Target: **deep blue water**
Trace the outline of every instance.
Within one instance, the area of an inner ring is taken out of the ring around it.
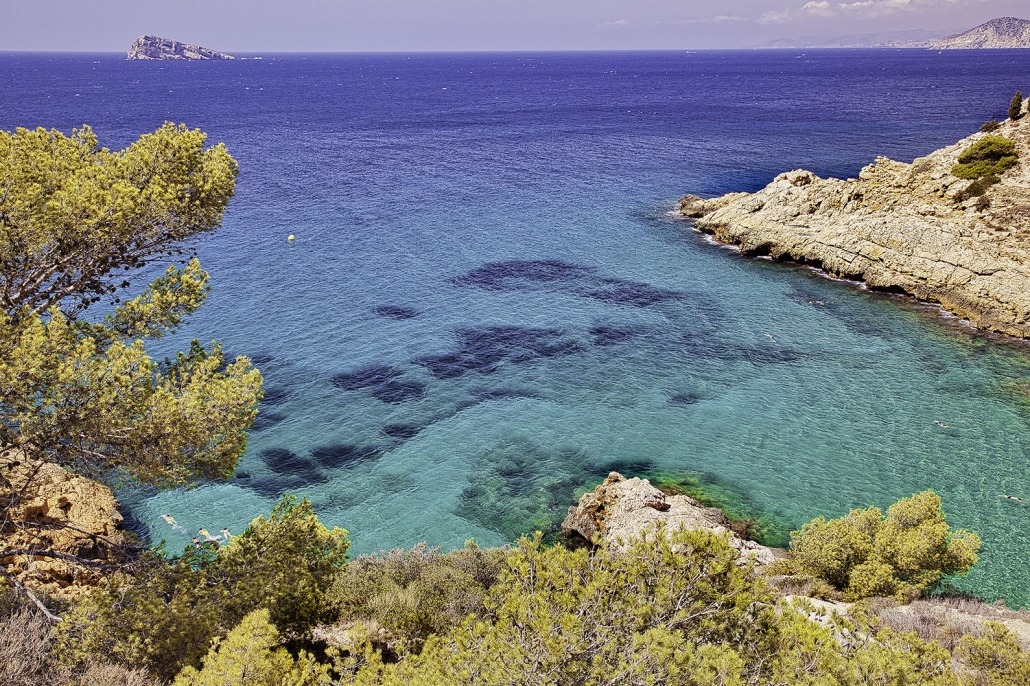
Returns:
[[[576,494],[613,467],[632,474],[695,472],[786,527],[932,488],[942,495],[950,523],[978,530],[985,543],[981,562],[962,586],[1016,606],[1029,600],[1030,510],[998,494],[1029,495],[1030,403],[1016,392],[1030,371],[1026,348],[977,334],[929,307],[825,279],[805,269],[745,258],[709,243],[671,214],[678,196],[758,189],[781,171],[802,167],[823,175],[854,176],[878,154],[908,161],[968,134],[987,118],[1001,117],[1014,90],[1029,91],[1030,52],[881,51],[549,54],[291,55],[225,63],[126,62],[120,55],[0,54],[0,128],[93,126],[104,146],[118,149],[167,120],[187,123],[226,143],[243,170],[223,228],[197,246],[214,288],[209,302],[177,336],[150,349],[161,355],[195,337],[252,357],[265,374],[268,395],[236,480],[185,491],[120,494],[139,521],[174,550],[188,543],[157,517],[167,511],[189,530],[241,529],[286,491],[311,497],[324,522],[349,528],[356,553],[417,543],[459,547],[469,537],[489,546],[559,519]]]

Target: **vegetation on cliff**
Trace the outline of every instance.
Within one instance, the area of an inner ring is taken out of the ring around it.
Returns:
[[[952,169],[952,175],[965,179],[977,179],[987,177],[998,176],[1016,165],[1018,161],[1018,155],[1013,141],[1002,136],[985,136],[967,148],[959,155],[958,162]]]

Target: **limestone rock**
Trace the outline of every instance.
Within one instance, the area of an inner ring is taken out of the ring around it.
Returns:
[[[118,503],[108,487],[81,476],[74,476],[59,466],[47,463],[41,465],[28,462],[20,452],[12,451],[0,457],[0,496],[5,504],[23,488],[34,472],[31,482],[10,510],[10,522],[0,529],[0,551],[32,549],[51,550],[91,560],[106,561],[112,558],[117,548],[125,543],[125,533],[118,528],[123,519],[118,510]],[[102,579],[94,567],[40,555],[13,554],[0,558],[0,562],[29,588],[67,599],[78,597]]]
[[[570,507],[561,529],[567,533],[575,533],[591,541],[596,534],[614,549],[625,549],[628,541],[637,536],[646,528],[663,521],[670,532],[682,526],[689,529],[709,529],[720,533],[727,532],[731,537],[731,543],[743,558],[751,557],[760,565],[770,564],[778,557],[773,550],[752,541],[742,539],[728,528],[729,521],[719,509],[707,508],[685,495],[668,496],[650,484],[649,480],[636,478],[628,479],[613,471],[594,491],[584,494],[577,506]]]
[[[819,266],[834,276],[865,281],[871,287],[904,292],[925,301],[938,303],[977,327],[1030,338],[1030,116],[1005,122],[991,135],[1002,135],[1015,141],[1021,162],[1001,176],[1001,183],[990,187],[983,198],[955,199],[972,182],[950,175],[961,151],[986,134],[978,133],[908,164],[881,157],[861,171],[858,179],[822,179],[801,169],[779,175],[765,188],[754,193],[734,193],[707,201],[689,195],[680,202],[684,216],[696,218],[695,227],[723,242],[738,245],[744,254],[765,255]]]
[[[196,45],[183,43],[176,41],[151,35],[143,35],[136,39],[131,46],[127,54],[127,59],[134,60],[234,60],[233,56]]]

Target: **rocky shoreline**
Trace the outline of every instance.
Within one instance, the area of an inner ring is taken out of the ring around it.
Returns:
[[[754,193],[734,193],[707,200],[689,194],[680,201],[680,214],[695,220],[694,227],[723,243],[737,245],[745,255],[772,257],[815,266],[836,277],[865,282],[872,288],[908,294],[926,302],[937,303],[978,328],[1030,339],[1030,116],[1007,121],[991,134],[977,133],[908,164],[881,157],[861,171],[858,179],[823,179],[803,169],[780,174],[767,187]],[[1015,142],[1021,162],[1001,176],[1001,182],[989,188],[984,196],[956,199],[972,183],[951,174],[961,152],[985,135],[1001,135]]]

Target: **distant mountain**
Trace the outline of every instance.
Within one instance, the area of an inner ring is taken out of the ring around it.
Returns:
[[[864,34],[857,34],[828,37],[822,36],[804,36],[779,39],[762,44],[761,48],[781,49],[788,48],[857,48],[880,47],[921,47],[932,39],[939,39],[946,31],[936,32],[926,30],[916,29],[915,30],[893,31]]]
[[[940,37],[943,32],[934,32],[923,30],[900,31],[830,37],[807,36],[790,39],[780,39],[758,46],[764,48],[856,48],[879,47],[902,48],[922,48],[935,50],[974,49],[1030,48],[1030,21],[1012,17],[995,18],[968,31]]]
[[[127,54],[127,59],[132,60],[230,60],[235,59],[233,56],[195,45],[182,43],[168,39],[150,35],[142,35],[134,41]]]
[[[951,49],[993,49],[1016,48],[1030,48],[1030,21],[1012,17],[1004,17],[991,20],[968,31],[959,34],[948,36],[936,41],[930,41],[925,47],[938,50]]]

